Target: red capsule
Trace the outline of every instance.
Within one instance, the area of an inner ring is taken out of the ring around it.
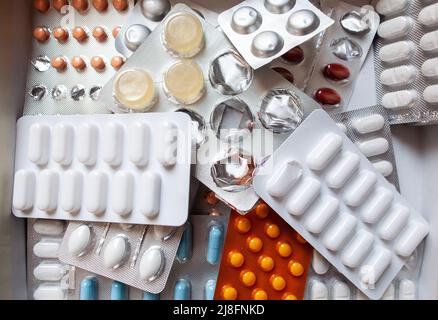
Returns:
[[[341,101],[341,97],[337,91],[333,89],[329,88],[320,88],[315,92],[314,96],[315,100],[324,105],[334,106],[339,105]]]
[[[323,73],[325,77],[331,80],[336,81],[342,81],[347,79],[350,77],[350,73],[349,69],[345,66],[341,64],[335,63],[334,63],[326,65],[323,69]]]
[[[294,77],[292,73],[288,70],[284,68],[280,67],[273,67],[275,68],[271,68],[278,73],[291,83],[294,84]]]
[[[293,64],[297,64],[301,63],[304,59],[304,52],[302,48],[298,46],[296,47],[295,47],[290,50],[283,55],[282,58],[286,61]]]

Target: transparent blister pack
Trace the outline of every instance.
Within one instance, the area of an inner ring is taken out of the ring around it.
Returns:
[[[381,106],[370,107],[342,113],[331,114],[332,119],[336,122],[338,126],[358,147],[380,173],[399,190],[399,185],[396,162],[395,159],[390,126],[386,109]]]
[[[142,112],[146,111],[161,112],[178,111],[188,113],[196,123],[199,129],[196,177],[226,202],[240,211],[249,211],[256,203],[258,198],[251,187],[252,172],[256,166],[294,130],[311,111],[319,108],[318,104],[269,68],[255,72],[234,50],[224,35],[195,14],[191,9],[184,5],[176,5],[161,24],[157,27],[115,76],[103,89],[101,97],[102,104],[110,107],[115,112]]]
[[[333,20],[325,15],[307,0],[247,0],[224,12],[219,15],[219,24],[221,28],[236,48],[245,59],[254,69],[258,69],[284,54],[291,49],[310,39],[333,24]]]
[[[116,48],[118,52],[127,58],[129,58],[146,39],[155,28],[164,18],[171,9],[172,5],[179,3],[183,3],[187,5],[208,22],[214,26],[218,24],[217,20],[218,16],[217,14],[190,1],[185,0],[181,1],[177,0],[139,0],[136,4],[132,12],[127,19],[126,23],[122,27],[120,32],[115,41]]]
[[[70,265],[107,277],[148,292],[159,293],[164,289],[183,233],[183,227],[146,226],[93,223],[71,222],[68,227],[61,245],[59,255],[60,260]]]
[[[382,15],[383,21],[378,31],[378,36],[375,47],[375,62],[378,102],[388,110],[390,123],[395,124],[411,123],[423,125],[438,122],[438,113],[437,109],[438,97],[438,3],[434,1],[410,0],[381,0],[376,2],[376,11]]]
[[[312,262],[312,267],[309,272],[309,279],[306,291],[306,300],[368,300],[368,297],[358,290],[341,274],[326,261],[321,255],[314,251]],[[402,269],[386,290],[380,300],[413,300],[418,299],[418,294],[419,286],[418,281],[422,260],[422,255],[423,245],[420,245],[409,259]]]
[[[321,6],[323,11],[328,13],[334,20],[335,24],[325,30],[319,47],[317,50],[317,56],[309,79],[305,88],[305,92],[311,96],[329,111],[335,109],[347,107],[353,92],[355,81],[365,61],[372,44],[379,25],[380,19],[378,15],[371,6],[358,7],[340,1],[330,0],[321,1]]]
[[[297,231],[322,255],[360,290],[372,299],[379,299],[417,247],[429,233],[429,224],[397,191],[377,170],[328,115],[322,109],[312,113],[267,162],[267,166],[260,169],[254,179],[254,188],[262,199]]]
[[[35,2],[32,26],[33,30],[26,88],[26,94],[23,115],[54,114],[77,114],[108,113],[108,110],[98,103],[100,92],[105,83],[109,80],[125,61],[124,57],[119,54],[115,48],[115,39],[122,25],[129,15],[134,5],[134,0],[108,1],[74,1],[60,0],[54,1],[44,0]]]
[[[192,148],[190,119],[187,115],[175,113],[168,114],[127,115],[26,116],[20,119],[17,125],[17,136],[13,201],[13,213],[18,217],[140,224],[179,226],[184,224],[188,215],[191,159]],[[175,183],[181,188],[175,190]]]

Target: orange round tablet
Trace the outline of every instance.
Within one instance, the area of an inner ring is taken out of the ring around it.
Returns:
[[[100,71],[104,70],[106,66],[105,62],[102,57],[98,56],[93,56],[91,60],[91,65],[96,71]]]
[[[45,42],[50,38],[50,34],[49,30],[45,27],[36,27],[33,32],[33,36],[37,41],[41,42]]]
[[[251,296],[253,300],[266,300],[268,299],[268,295],[266,291],[262,289],[258,288],[257,288],[252,291]]]
[[[120,12],[127,10],[129,4],[127,0],[113,0],[112,2],[115,9]]]
[[[288,242],[280,241],[276,243],[276,250],[279,255],[284,258],[285,258],[289,257],[292,253],[292,249],[291,245]]]
[[[280,230],[278,226],[279,225],[277,225],[273,223],[267,223],[265,226],[265,232],[267,236],[273,239],[278,238],[280,234]]]
[[[87,0],[72,0],[71,3],[74,8],[79,12],[82,13],[88,10],[89,6],[89,1]]]
[[[52,67],[56,69],[58,71],[62,71],[66,69],[67,67],[67,62],[66,58],[59,56],[57,57],[52,58],[51,63]]]
[[[270,278],[269,280],[272,288],[276,291],[283,291],[286,286],[286,280],[282,276],[275,274],[273,274]]]
[[[304,272],[304,268],[302,264],[296,261],[292,260],[288,263],[288,267],[289,271],[293,276],[298,277],[302,276]]]
[[[53,30],[53,36],[61,43],[65,42],[68,40],[69,34],[66,28],[60,27],[58,27]]]
[[[122,27],[118,26],[114,28],[112,32],[113,37],[116,38],[121,30],[121,28]]]
[[[232,267],[236,268],[240,268],[244,263],[245,259],[242,253],[236,250],[233,250],[228,253],[228,262]]]
[[[34,0],[34,8],[37,10],[42,13],[46,13],[50,8],[50,1],[48,0]]]
[[[235,227],[238,232],[244,234],[250,231],[251,227],[251,222],[248,218],[240,216],[235,219],[234,224]]]
[[[248,249],[252,252],[255,253],[257,253],[261,251],[263,247],[263,241],[260,237],[254,236],[249,236],[246,241]]]
[[[125,61],[123,57],[119,56],[114,56],[111,60],[111,66],[116,70],[120,69],[122,65],[123,65]]]
[[[93,28],[93,37],[99,42],[104,42],[107,38],[107,34],[104,28],[100,26]]]
[[[82,70],[83,70],[86,68],[86,64],[85,60],[82,57],[76,56],[72,58],[71,63],[72,66],[79,71]]]
[[[88,38],[88,34],[86,30],[82,27],[78,26],[73,29],[73,36],[79,43],[83,42]]]
[[[240,273],[239,278],[241,282],[244,286],[249,287],[253,286],[256,282],[256,274],[253,272],[249,270],[244,270]]]
[[[270,208],[264,203],[260,203],[260,204],[256,206],[255,211],[256,215],[260,218],[262,219],[266,218],[269,214]]]
[[[221,295],[224,300],[236,300],[238,295],[238,294],[237,290],[233,287],[229,285],[224,285],[226,286],[223,286],[221,291]]]
[[[53,6],[57,11],[61,13],[62,8],[69,5],[69,1],[67,0],[53,0]]]
[[[293,294],[289,292],[287,292],[283,294],[282,299],[283,300],[297,300],[297,297]]]
[[[268,272],[272,271],[274,268],[275,267],[275,263],[273,259],[269,256],[265,255],[261,255],[258,259],[258,262],[259,266],[263,271]]]
[[[95,9],[99,12],[103,12],[107,10],[108,8],[108,0],[92,0],[92,4]]]

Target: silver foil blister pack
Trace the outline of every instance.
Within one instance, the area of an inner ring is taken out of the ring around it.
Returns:
[[[318,51],[311,75],[306,85],[305,92],[311,96],[329,111],[335,109],[347,107],[353,92],[355,81],[364,63],[372,44],[379,25],[380,19],[378,15],[371,6],[358,7],[339,1],[327,0],[321,2],[322,10],[328,13],[336,23],[323,32],[324,34],[317,50]]]
[[[390,127],[387,113],[384,107],[378,106],[373,106],[366,108],[360,109],[342,113],[330,114],[341,130],[352,140],[370,161],[378,171],[382,173],[387,179],[390,182],[399,190],[399,183]]]
[[[85,12],[80,12],[71,6],[65,6],[59,11],[52,7],[45,13],[36,12],[33,19],[34,37],[30,51],[24,111],[24,115],[51,114],[75,114],[108,113],[108,110],[97,102],[102,87],[113,75],[115,71],[113,64],[117,68],[124,63],[124,59],[116,50],[114,44],[118,28],[125,22],[133,6],[133,0],[127,1],[128,7],[121,11],[117,11],[111,1],[105,11],[98,11],[89,1],[88,8]],[[41,41],[37,40],[35,36],[36,34]]]
[[[269,68],[254,72],[233,48],[224,35],[195,14],[191,9],[184,5],[177,5],[132,56],[110,82],[103,89],[100,102],[115,112],[140,112],[149,111],[158,112],[181,111],[189,114],[199,129],[196,177],[226,202],[240,211],[247,212],[257,203],[258,197],[251,187],[252,174],[256,164],[262,162],[265,157],[271,154],[311,111],[318,109],[319,105],[302,92],[295,88],[286,80]],[[140,91],[134,92],[132,83],[138,84]],[[186,33],[190,35],[189,39],[185,38]]]
[[[255,69],[257,69],[279,57],[291,49],[310,39],[333,24],[333,20],[325,15],[307,0],[247,0],[224,12],[219,17],[219,24],[222,29],[236,48],[250,65]]]
[[[59,256],[63,262],[146,291],[154,293],[159,293],[164,289],[174,260],[183,231],[182,227],[176,228],[172,227],[152,226],[87,223],[70,222],[61,245]]]
[[[438,1],[404,0],[381,0],[376,2],[376,11],[382,15],[383,21],[378,31],[378,36],[375,47],[375,64],[378,99],[379,103],[388,109],[390,124],[412,123],[422,125],[438,122],[438,113],[436,109],[438,102]]]

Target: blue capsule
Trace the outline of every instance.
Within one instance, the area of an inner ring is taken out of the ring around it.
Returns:
[[[182,236],[182,238],[178,248],[177,253],[176,260],[177,258],[178,262],[183,263],[187,262],[190,258],[192,253],[192,233],[193,231],[191,222],[187,221],[184,232]]]
[[[113,300],[128,300],[128,292],[127,287],[126,285],[122,283],[117,281],[113,281],[111,288],[110,299]]]
[[[160,300],[160,296],[159,294],[155,294],[148,292],[145,291],[143,295],[143,300],[148,300],[153,301]]]
[[[98,282],[97,278],[93,276],[89,276],[82,280],[80,290],[80,300],[98,300]]]
[[[204,290],[204,299],[207,300],[213,300],[216,286],[216,281],[214,280],[208,280],[205,285]]]
[[[208,263],[212,265],[217,265],[219,262],[222,250],[222,247],[224,238],[224,234],[223,229],[221,226],[217,225],[212,225],[210,228],[208,237],[207,254],[206,258]]]
[[[174,300],[190,300],[191,298],[191,286],[190,282],[184,279],[181,279],[176,282],[174,289]]]

